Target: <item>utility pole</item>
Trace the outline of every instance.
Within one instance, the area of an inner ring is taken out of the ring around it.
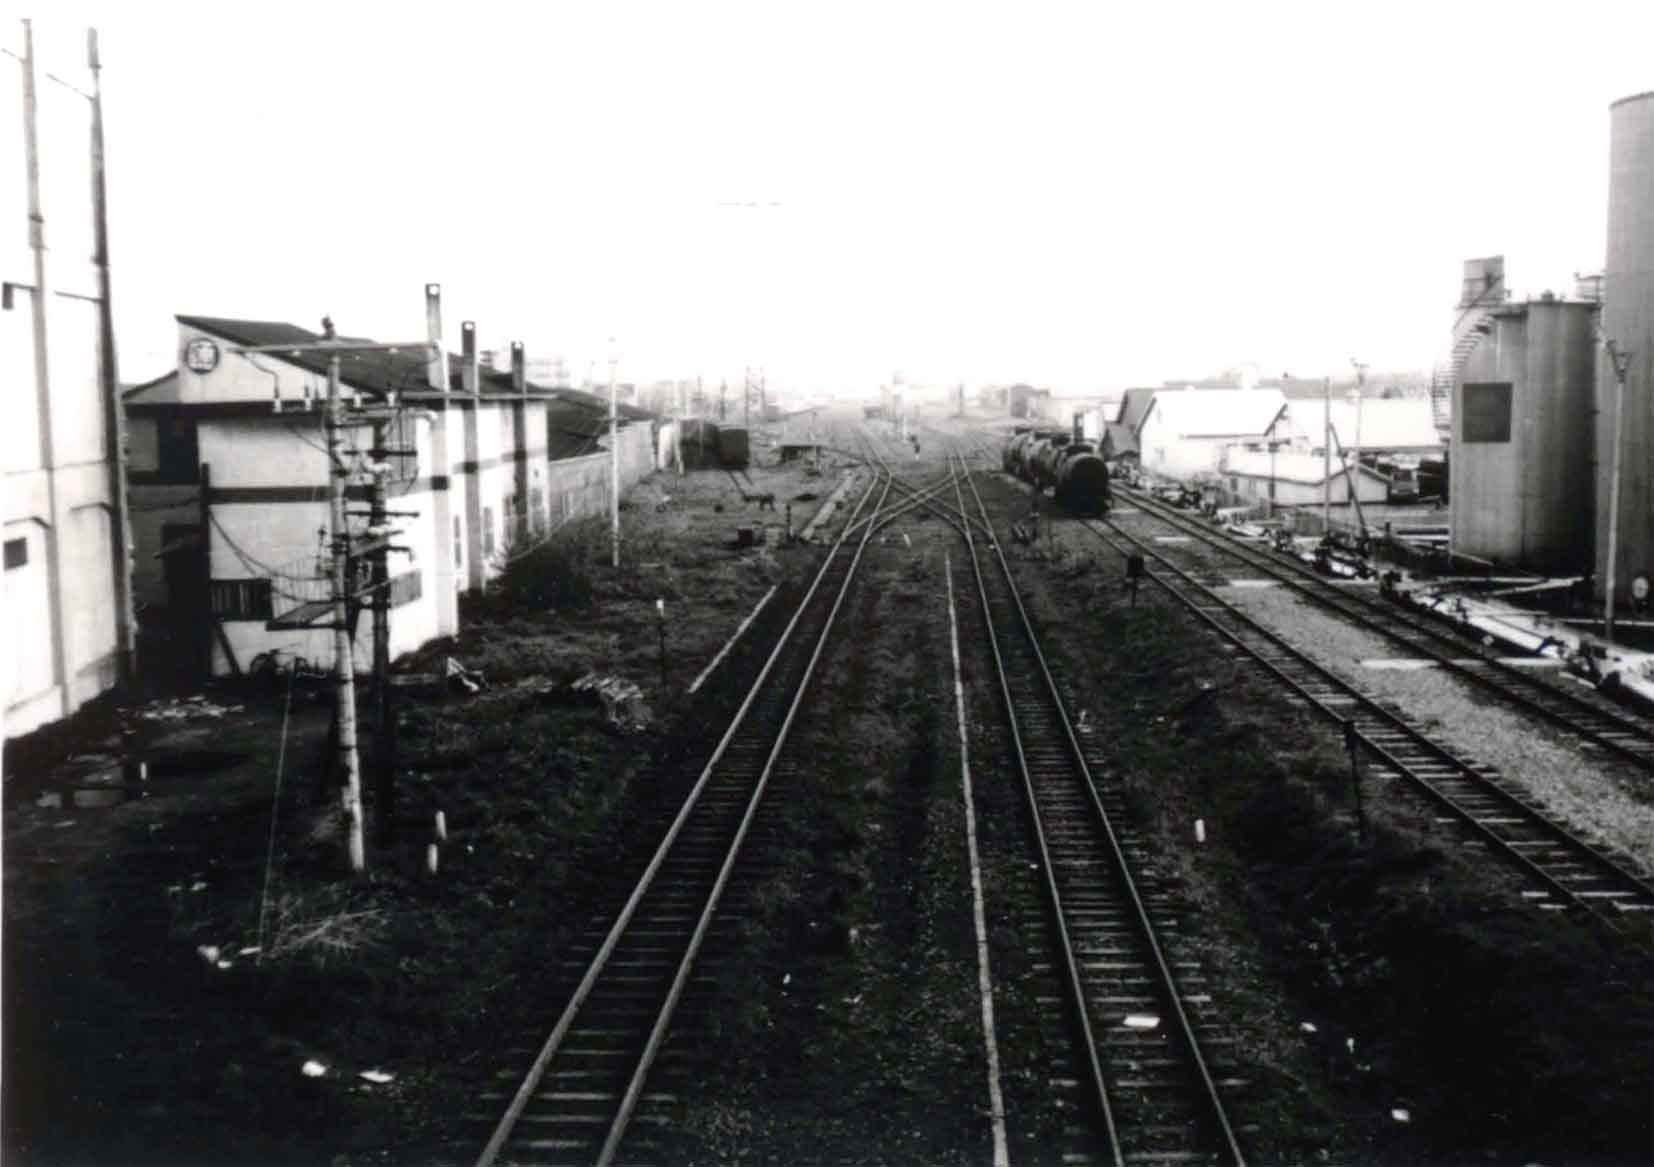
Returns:
[[[1605,339],[1604,345],[1614,373],[1616,383],[1614,417],[1614,431],[1611,454],[1608,536],[1605,570],[1605,639],[1612,643],[1615,627],[1615,580],[1617,569],[1617,536],[1624,423],[1623,415],[1626,375],[1632,353],[1620,351],[1613,339]]]
[[[124,412],[121,406],[112,309],[103,112],[101,96],[101,65],[97,29],[87,29],[87,61],[92,75],[91,110],[91,156],[94,221],[94,262],[97,268],[99,289],[100,383],[108,457],[107,463],[111,498],[117,646],[117,672],[122,685],[136,680],[136,634],[130,561],[131,549],[124,432]]]
[[[1323,391],[1324,420],[1323,451],[1324,456],[1323,499],[1322,517],[1323,521],[1323,535],[1330,534],[1331,447],[1330,402],[1330,376],[1324,378]]]
[[[1351,358],[1351,364],[1356,369],[1357,381],[1355,388],[1351,391],[1356,414],[1356,422],[1353,466],[1346,464],[1346,478],[1353,510],[1357,518],[1359,531],[1364,535],[1366,531],[1365,521],[1359,498],[1360,452],[1361,425],[1364,378],[1365,371],[1368,366]]]
[[[324,418],[331,542],[332,622],[334,634],[338,762],[345,778],[343,799],[348,831],[348,854],[351,872],[359,873],[365,870],[360,763],[358,751],[353,649],[348,623],[348,563],[349,539],[345,510],[346,469],[340,455],[340,433],[344,419],[344,407],[340,391],[340,355],[331,353],[328,360],[327,400]]]
[[[616,371],[618,357],[613,336],[611,337],[609,363],[609,436],[611,452],[611,493],[612,565],[617,571],[620,566],[620,535],[619,496],[620,492]]]
[[[366,867],[353,649],[349,620],[351,539],[346,516],[346,485],[350,473],[341,456],[341,432],[345,424],[345,405],[341,393],[341,355],[347,353],[387,353],[428,350],[434,362],[445,360],[439,346],[425,341],[404,344],[340,341],[330,320],[323,320],[324,336],[320,341],[281,345],[237,346],[229,351],[239,354],[267,353],[293,357],[303,352],[328,354],[327,395],[323,417],[328,484],[330,573],[331,595],[327,603],[326,626],[305,622],[304,627],[330,627],[334,634],[336,753],[338,769],[344,776],[343,807],[346,816],[348,860],[353,873],[362,873]]]
[[[718,420],[721,422],[726,419],[727,407],[727,378],[721,380],[720,385],[718,407]]]
[[[751,422],[751,414],[752,382],[750,366],[746,366],[744,373],[743,394],[744,426],[748,431],[750,442]]]
[[[371,488],[368,535],[373,544],[371,559],[373,662],[376,714],[374,745],[374,782],[378,844],[386,847],[395,841],[395,737],[390,698],[389,649],[390,633],[389,622],[390,604],[388,563],[389,523],[387,503],[385,459],[393,454],[387,447],[388,427],[382,422],[374,426],[374,448],[370,453],[374,466]]]

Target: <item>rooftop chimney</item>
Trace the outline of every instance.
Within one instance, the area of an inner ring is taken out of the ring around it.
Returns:
[[[465,320],[462,324],[462,374],[464,391],[473,396],[479,393],[480,379],[475,322]]]
[[[526,393],[526,359],[524,345],[519,341],[512,341],[511,346],[511,372],[513,389],[517,394],[522,395]]]
[[[449,387],[446,365],[446,356],[442,347],[442,330],[440,296],[440,283],[426,283],[425,289],[427,324],[427,339],[432,348],[427,363],[427,378],[429,388],[446,393]]]

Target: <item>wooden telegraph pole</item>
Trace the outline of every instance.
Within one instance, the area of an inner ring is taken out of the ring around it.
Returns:
[[[617,570],[620,566],[620,519],[619,515],[620,489],[616,368],[618,356],[614,349],[614,340],[610,337],[609,380],[609,438],[611,457],[611,496],[610,501],[612,536],[612,566]]]
[[[373,660],[374,690],[376,710],[374,745],[374,783],[376,810],[376,840],[382,847],[395,842],[395,738],[390,697],[389,658],[389,619],[390,605],[388,560],[389,520],[386,486],[387,468],[383,460],[395,453],[387,448],[388,426],[382,422],[374,426],[374,448],[370,454],[374,462],[371,490],[368,534],[373,546],[371,557]]]
[[[330,598],[313,614],[305,607],[290,615],[295,627],[330,628],[334,635],[335,710],[337,769],[344,777],[342,801],[347,823],[347,853],[351,872],[362,873],[366,865],[353,646],[349,621],[352,545],[345,507],[347,485],[351,472],[342,455],[342,432],[347,422],[346,407],[341,394],[341,357],[346,354],[429,351],[432,361],[443,361],[440,346],[426,341],[398,344],[339,341],[330,320],[324,320],[324,337],[319,341],[297,344],[234,347],[230,351],[241,355],[267,353],[285,357],[315,352],[327,354],[327,396],[323,417],[328,483],[330,578]],[[375,602],[376,632],[380,616],[378,603],[388,603],[388,595]],[[384,569],[380,561],[375,568],[375,583]],[[384,651],[388,654],[388,610]],[[370,546],[389,540],[376,538]]]
[[[338,766],[345,779],[343,801],[347,821],[349,863],[353,873],[366,870],[356,710],[353,649],[348,620],[349,579],[347,574],[349,535],[345,512],[346,481],[349,473],[340,455],[340,433],[344,420],[344,406],[340,392],[340,358],[337,352],[329,354],[324,431],[327,456],[332,616],[334,637]]]

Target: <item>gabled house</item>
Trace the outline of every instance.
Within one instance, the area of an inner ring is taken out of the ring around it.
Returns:
[[[125,393],[134,538],[134,589],[141,631],[154,659],[187,676],[243,671],[259,653],[280,651],[328,668],[333,656],[331,633],[313,617],[328,595],[328,464],[322,425],[328,357],[316,352],[243,352],[239,349],[320,342],[319,334],[282,322],[179,316],[179,367]],[[341,390],[349,405],[342,443],[352,526],[362,529],[374,466],[385,475],[394,546],[390,561],[392,657],[459,630],[457,594],[485,587],[511,556],[574,517],[604,512],[610,495],[606,427],[594,434],[589,404],[512,374],[482,369],[475,357],[475,330],[466,325],[464,356],[447,355],[445,386],[432,389],[424,350],[341,354]],[[636,416],[620,433],[622,490],[651,470],[652,426]],[[577,450],[562,440],[567,417],[576,417],[598,444]],[[359,670],[370,665],[369,620],[362,619],[355,643]]]
[[[1188,389],[1164,389],[1154,391],[1137,427],[1137,441],[1142,467],[1147,470],[1178,478],[1217,473],[1227,446],[1263,443],[1281,435],[1287,402],[1279,390]],[[1131,389],[1122,408],[1132,405]]]

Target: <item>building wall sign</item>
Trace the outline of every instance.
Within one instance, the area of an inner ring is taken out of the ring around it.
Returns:
[[[1512,384],[1508,382],[1495,383],[1466,383],[1463,387],[1462,441],[1469,443],[1508,443],[1511,439],[1512,399]]]
[[[218,345],[211,339],[199,337],[192,340],[186,345],[184,353],[184,363],[190,371],[200,374],[210,373],[219,363],[220,353]]]

